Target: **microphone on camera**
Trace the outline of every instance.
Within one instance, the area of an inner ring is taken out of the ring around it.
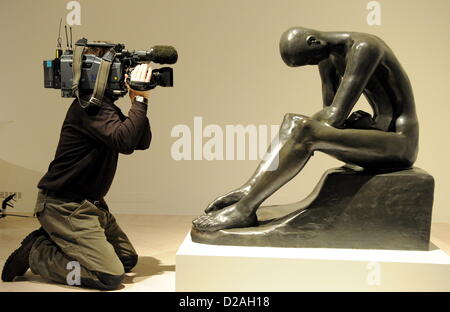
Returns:
[[[159,45],[157,46],[153,46],[149,51],[145,51],[146,53],[145,57],[147,61],[151,61],[155,63],[162,64],[174,64],[177,62],[178,56],[177,52],[175,48],[171,46],[165,46]]]

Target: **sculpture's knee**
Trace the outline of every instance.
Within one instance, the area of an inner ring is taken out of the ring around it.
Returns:
[[[284,116],[283,120],[283,124],[291,124],[296,123],[300,120],[308,118],[308,117],[302,115],[291,113],[286,113]]]
[[[283,123],[281,127],[281,135],[285,135],[295,140],[295,141],[304,145],[310,145],[313,140],[313,121],[311,118],[301,115],[291,113],[287,113],[284,117]]]

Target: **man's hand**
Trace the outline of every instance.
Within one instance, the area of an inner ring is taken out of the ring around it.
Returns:
[[[130,81],[141,82],[150,82],[152,72],[152,68],[147,64],[141,64],[137,66],[136,66],[131,73]],[[136,96],[141,96],[147,99],[148,99],[150,94],[150,90],[144,91],[140,91],[132,89],[128,84],[129,83],[126,83],[129,93],[130,99],[133,101]],[[129,75],[125,75],[125,79],[127,79]]]

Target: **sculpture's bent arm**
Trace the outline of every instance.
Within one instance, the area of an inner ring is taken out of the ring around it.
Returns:
[[[330,106],[332,103],[339,86],[340,82],[340,77],[330,59],[326,59],[319,63],[318,68],[319,66],[319,71],[322,83],[322,88],[323,106],[326,107]]]
[[[377,46],[364,42],[360,43],[356,43],[351,49],[347,55],[347,63],[344,75],[331,105],[316,113],[312,118],[324,122],[329,125],[334,127],[341,128],[344,122],[361,95],[368,81],[381,60],[383,54],[381,49]]]

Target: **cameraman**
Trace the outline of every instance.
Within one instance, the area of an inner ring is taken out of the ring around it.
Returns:
[[[17,276],[24,275],[29,267],[34,273],[54,282],[106,290],[117,289],[122,283],[125,272],[129,272],[137,263],[138,256],[127,236],[121,229],[110,212],[104,198],[112,183],[117,165],[119,153],[130,154],[135,150],[144,150],[150,147],[151,135],[149,121],[146,116],[149,91],[133,91],[127,84],[132,105],[127,118],[114,103],[114,99],[105,95],[101,107],[95,112],[84,110],[76,99],[69,108],[63,124],[55,158],[50,164],[48,171],[40,181],[35,213],[41,225],[40,229],[34,231],[23,240],[20,247],[10,255],[5,264],[2,274],[2,281],[12,281]],[[147,64],[140,64],[132,71],[130,79],[134,81],[150,81],[152,70]],[[107,52],[107,48],[91,47],[84,54],[94,54],[100,57]],[[83,94],[80,98],[88,100],[91,94]]]

